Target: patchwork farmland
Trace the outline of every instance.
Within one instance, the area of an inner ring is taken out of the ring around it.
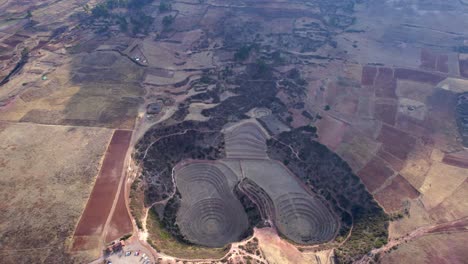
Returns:
[[[464,263],[468,209],[467,93],[468,89],[468,0],[401,1],[339,0],[249,0],[239,1],[217,0],[64,0],[58,1],[0,0],[0,227],[0,255],[2,263],[63,263],[132,262],[140,257],[151,263],[295,263],[317,264],[348,263]]]

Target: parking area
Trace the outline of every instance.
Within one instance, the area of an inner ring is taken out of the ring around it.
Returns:
[[[150,253],[149,255],[145,248],[141,247],[137,247],[131,245],[124,247],[121,251],[114,253],[110,254],[106,259],[106,263],[111,264],[132,264],[136,263],[141,264],[154,264],[154,260],[152,258]]]

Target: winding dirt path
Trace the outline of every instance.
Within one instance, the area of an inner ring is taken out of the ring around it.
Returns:
[[[357,264],[366,264],[371,262],[373,257],[378,254],[387,252],[393,248],[399,246],[399,245],[418,238],[426,235],[433,234],[449,232],[468,232],[468,217],[464,217],[459,219],[439,224],[435,224],[418,228],[406,235],[395,239],[390,240],[386,245],[380,248],[372,250],[369,254],[365,256],[360,260],[355,263]]]

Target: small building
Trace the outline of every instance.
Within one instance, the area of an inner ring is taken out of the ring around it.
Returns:
[[[158,103],[151,103],[149,104],[148,104],[146,113],[152,115],[159,114],[161,112],[162,108],[160,104]]]

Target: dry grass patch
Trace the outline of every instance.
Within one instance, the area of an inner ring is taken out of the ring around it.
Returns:
[[[37,263],[71,263],[71,257],[66,252],[68,248],[70,238],[87,201],[99,168],[99,164],[109,142],[112,131],[107,129],[67,127],[58,127],[24,124],[6,125],[0,133],[0,145],[2,149],[0,153],[0,184],[4,187],[0,188],[1,203],[0,210],[0,250],[9,262],[24,263],[28,262]],[[9,254],[8,250],[18,250],[21,249],[33,249],[19,254],[13,251]],[[38,252],[33,248],[45,248]]]
[[[440,164],[434,163],[428,173],[423,184],[419,189],[422,194],[422,201],[428,210],[433,208],[442,202],[454,192],[468,177],[467,170],[439,163]]]
[[[35,67],[45,72],[50,71],[47,75],[48,80],[41,80],[41,75],[35,75],[25,74],[26,77],[34,79],[19,94],[10,107],[1,113],[0,119],[4,120],[50,124],[89,126],[99,126],[132,129],[137,113],[137,109],[142,102],[143,90],[138,83],[144,71],[129,60],[115,52],[95,52],[84,55],[76,55],[71,58],[64,58],[52,53],[48,54],[37,63]],[[48,67],[48,62],[54,62],[53,72]],[[21,83],[15,85],[21,87]]]
[[[468,253],[466,249],[466,246],[468,242],[468,237],[464,231],[460,233],[444,234],[439,234],[429,235],[401,245],[394,251],[383,257],[381,262],[382,264],[399,263],[428,263],[451,264],[460,264],[465,263],[468,258]]]

